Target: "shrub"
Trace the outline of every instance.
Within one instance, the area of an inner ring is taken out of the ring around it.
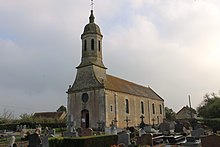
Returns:
[[[112,145],[117,144],[118,140],[118,136],[116,135],[99,135],[101,136],[97,136],[81,137],[72,137],[74,138],[66,137],[67,138],[63,137],[50,138],[49,141],[49,146],[52,147],[110,147]]]
[[[16,125],[18,124],[0,124],[0,130],[8,130],[15,131],[16,129]]]
[[[215,132],[219,130],[220,130],[220,119],[218,118],[214,119],[207,119],[203,120],[205,125],[210,126],[208,127],[212,128],[213,132]]]

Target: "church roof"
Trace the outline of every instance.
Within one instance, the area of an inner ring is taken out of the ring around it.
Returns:
[[[150,98],[161,100],[163,100],[160,96],[149,87],[145,87],[128,81],[110,75],[106,75],[105,86],[106,89],[115,91],[120,92],[121,92],[138,96]]]

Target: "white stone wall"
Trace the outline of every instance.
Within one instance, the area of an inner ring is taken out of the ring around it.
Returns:
[[[81,126],[81,112],[84,108],[85,109],[89,111],[89,117],[90,127],[95,128],[97,128],[97,122],[100,121],[104,121],[105,119],[105,115],[104,102],[105,104],[104,95],[104,90],[102,89],[95,89],[93,90],[78,92],[73,93],[69,94],[69,99],[68,103],[69,109],[68,107],[69,115],[73,115],[73,120],[75,123],[77,128]],[[83,93],[87,93],[89,97],[88,101],[85,105],[82,101],[82,95]]]
[[[117,121],[117,127],[122,128],[126,127],[126,121],[123,121],[126,119],[126,115],[132,121],[129,121],[129,126],[139,126],[139,125],[141,121],[140,116],[142,115],[146,118],[144,118],[144,122],[151,125],[154,124],[152,123],[157,124],[163,122],[164,116],[164,106],[163,108],[164,103],[163,101],[149,98],[141,97],[123,93],[107,90],[106,91],[106,125],[108,126],[110,125],[112,120],[116,117]],[[126,113],[125,102],[127,98],[129,102],[129,113]],[[141,110],[141,102],[145,103],[144,104],[144,114],[142,114]],[[154,104],[155,110],[155,114],[153,114],[152,108],[152,104]],[[160,104],[162,109],[160,114]],[[116,107],[116,113],[115,110],[115,105]],[[153,123],[153,118],[155,120]]]

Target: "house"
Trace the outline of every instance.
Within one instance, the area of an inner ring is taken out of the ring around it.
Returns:
[[[179,120],[188,120],[194,118],[198,117],[197,116],[196,111],[194,109],[190,108],[192,109],[189,108],[191,107],[185,106],[183,108],[179,110],[176,114],[176,119]]]

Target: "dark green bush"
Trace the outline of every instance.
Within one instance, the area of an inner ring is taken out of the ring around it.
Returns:
[[[76,137],[68,138],[62,137],[50,138],[49,141],[49,146],[52,147],[110,147],[112,145],[116,145],[118,141],[118,136],[116,135],[101,135],[99,136],[80,137]]]
[[[15,131],[16,129],[17,124],[0,124],[0,130],[8,130]]]
[[[217,119],[205,119],[203,120],[205,125],[209,126],[211,128],[213,128],[211,129],[215,132],[219,130],[220,130],[220,118],[215,118]]]

